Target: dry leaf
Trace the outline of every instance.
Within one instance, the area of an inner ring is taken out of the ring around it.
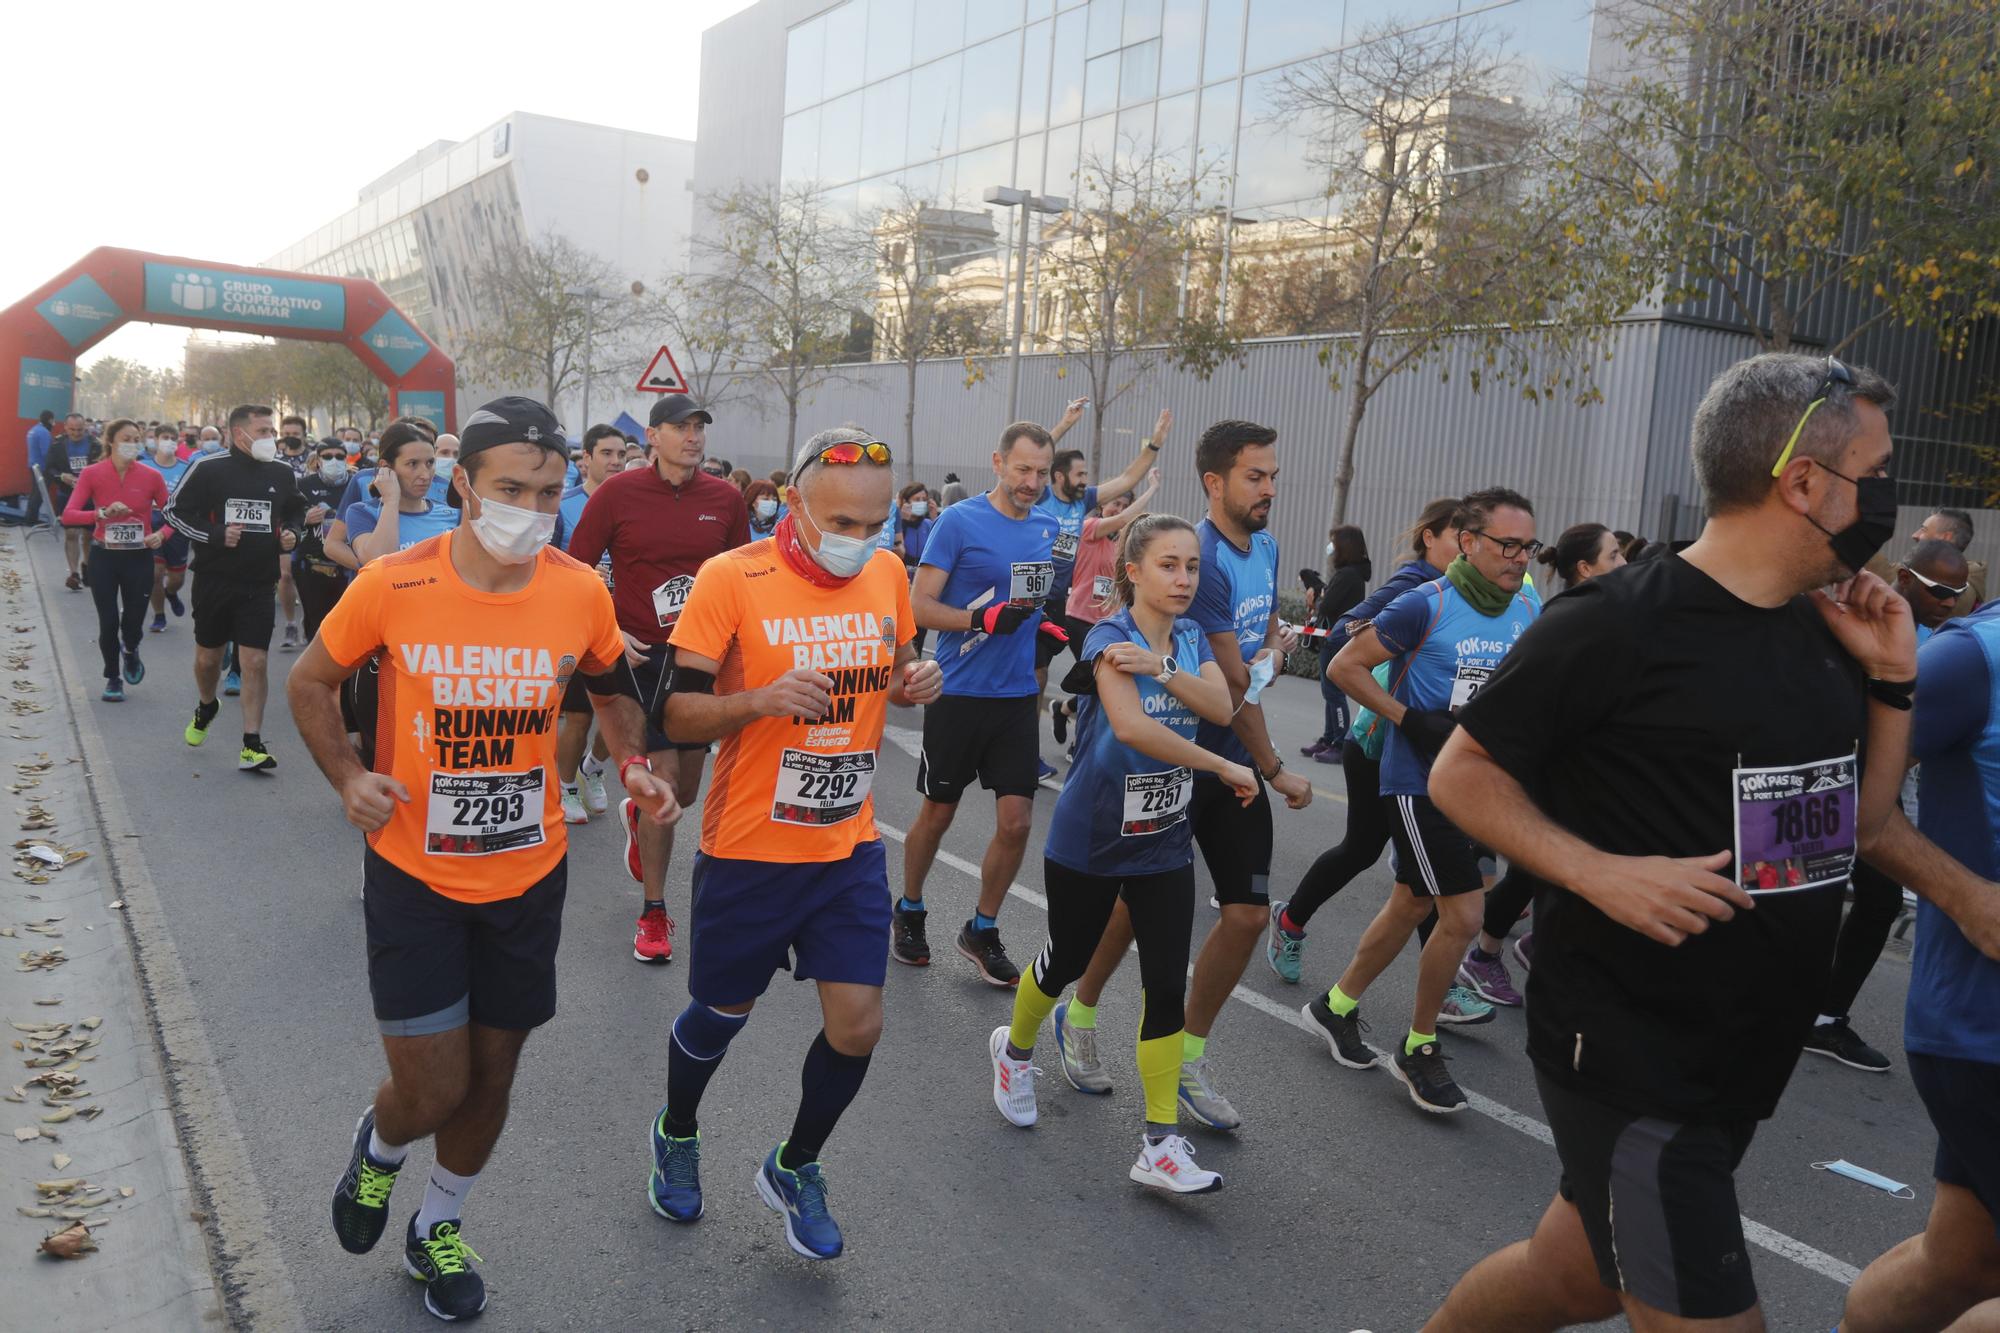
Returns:
[[[39,1192],[56,1194],[69,1193],[86,1184],[86,1178],[76,1177],[33,1182],[33,1187]]]
[[[43,1124],[59,1124],[67,1121],[75,1115],[75,1108],[66,1106],[40,1118]]]
[[[13,1132],[18,1142],[26,1142],[34,1140],[40,1137],[41,1131],[36,1127],[17,1127]]]
[[[79,1025],[87,1030],[95,1030],[100,1027],[103,1021],[102,1017],[98,1016],[91,1016],[83,1019]]]
[[[119,1192],[120,1197],[125,1198],[130,1198],[134,1196],[136,1191],[133,1187],[120,1187]]]
[[[114,910],[123,910],[126,904],[122,900],[115,900],[110,904],[110,908]]]
[[[59,1232],[51,1234],[41,1242],[40,1251],[57,1259],[72,1260],[97,1249],[88,1227],[78,1222]]]
[[[33,1003],[38,1006],[50,1007],[59,1006],[62,1002],[61,997],[34,998]]]
[[[17,1206],[17,1213],[25,1217],[34,1218],[50,1218],[54,1217],[53,1211],[46,1208]]]
[[[67,1167],[73,1160],[69,1155],[61,1153],[56,1153],[52,1160],[52,1165],[54,1169],[61,1170]]]

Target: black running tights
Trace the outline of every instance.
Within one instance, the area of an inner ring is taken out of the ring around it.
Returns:
[[[1139,1041],[1169,1036],[1184,1028],[1184,1004],[1194,907],[1194,871],[1192,865],[1148,875],[1100,876],[1078,872],[1045,857],[1044,882],[1048,903],[1049,940],[1033,967],[1034,982],[1044,995],[1056,997],[1085,973],[1121,895],[1127,906],[1138,950],[1144,1001]]]
[[[1341,760],[1348,796],[1346,829],[1342,842],[1318,856],[1298,884],[1285,910],[1293,923],[1302,929],[1321,906],[1379,861],[1391,838],[1387,804],[1379,799],[1379,761],[1365,756],[1359,742],[1350,739],[1342,748]]]
[[[1856,861],[1852,874],[1853,900],[1838,935],[1830,981],[1822,1012],[1830,1017],[1846,1017],[1861,988],[1880,955],[1903,903],[1901,887],[1880,871],[1865,862]]]

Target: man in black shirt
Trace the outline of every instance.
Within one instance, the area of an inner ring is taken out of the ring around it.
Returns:
[[[271,772],[276,764],[259,736],[267,688],[267,653],[275,622],[274,603],[282,556],[295,548],[303,530],[305,508],[292,468],[277,460],[277,432],[270,407],[246,405],[233,408],[227,421],[228,449],[198,456],[172,494],[162,516],[192,542],[194,583],[193,603],[198,703],[184,737],[189,745],[201,745],[220,707],[216,696],[225,645],[234,643],[241,677],[244,737],[238,765],[241,771]]]
[[[293,582],[296,588],[302,611],[304,642],[309,643],[316,635],[321,622],[345,589],[346,573],[326,555],[322,542],[350,473],[344,442],[334,439],[321,442],[313,453],[313,467],[303,474],[298,482],[304,509],[304,533],[290,557]]]
[[[1564,1175],[1534,1237],[1485,1260],[1461,1281],[1429,1327],[1442,1330],[1548,1329],[1625,1314],[1635,1328],[1763,1329],[1732,1178],[1758,1122],[1771,1116],[1825,993],[1848,875],[1858,851],[1895,874],[1925,846],[1896,809],[1916,663],[1909,605],[1862,567],[1893,531],[1892,445],[1885,414],[1894,392],[1878,375],[1825,358],[1770,353],[1723,371],[1695,414],[1692,461],[1712,517],[1687,551],[1595,579],[1556,598],[1466,709],[1430,777],[1431,798],[1461,829],[1543,880],[1528,997],[1529,1049]]]

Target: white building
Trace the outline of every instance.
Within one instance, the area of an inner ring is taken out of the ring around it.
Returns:
[[[693,141],[515,111],[460,142],[435,141],[360,189],[356,205],[262,262],[275,269],[374,279],[412,320],[455,356],[480,315],[470,288],[482,259],[501,247],[555,234],[611,263],[621,284],[657,285],[664,274],[683,267],[692,216]],[[597,362],[590,415],[604,421],[626,408],[642,419],[647,396],[630,392],[639,368]],[[460,374],[461,413],[496,391],[534,392],[531,385],[475,385]],[[579,435],[583,429],[581,395],[573,391],[555,408]]]

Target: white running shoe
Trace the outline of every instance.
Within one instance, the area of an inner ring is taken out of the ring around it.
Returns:
[[[564,785],[561,790],[561,810],[566,824],[580,825],[587,823],[589,819],[581,796],[576,786]]]
[[[579,767],[579,782],[586,807],[594,815],[608,812],[608,797],[603,769],[594,771],[585,765]]]
[[[1039,1070],[1029,1061],[1015,1061],[1006,1054],[1009,1032],[1008,1026],[1003,1025],[994,1029],[989,1039],[989,1052],[994,1068],[993,1096],[995,1104],[1004,1118],[1017,1127],[1031,1127],[1038,1121],[1034,1082]]]
[[[1142,1148],[1137,1160],[1128,1173],[1131,1180],[1144,1185],[1176,1193],[1190,1194],[1217,1191],[1223,1186],[1221,1173],[1201,1168],[1195,1163],[1193,1146],[1182,1136],[1175,1134],[1167,1136],[1156,1144],[1142,1137]]]

